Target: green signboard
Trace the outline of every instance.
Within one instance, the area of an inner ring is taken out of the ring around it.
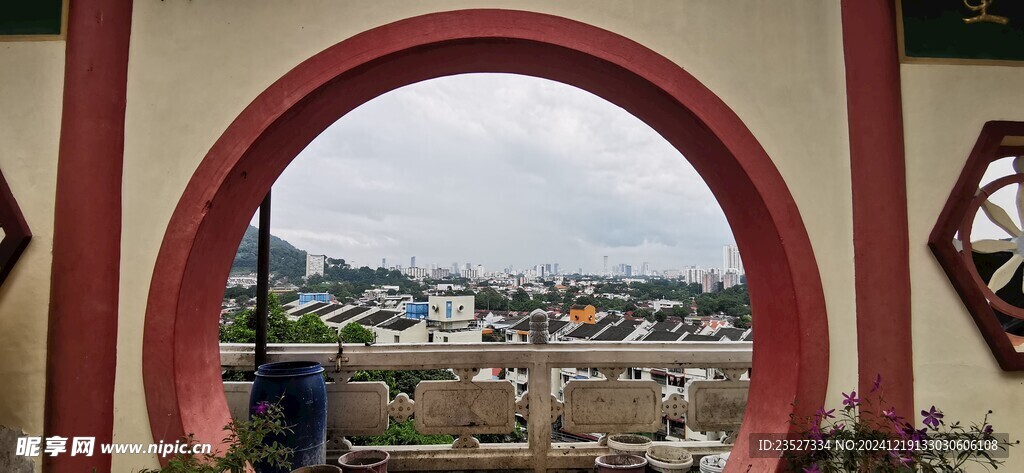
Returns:
[[[953,62],[1024,61],[1024,0],[899,0],[902,32],[902,56],[908,60],[921,59]]]

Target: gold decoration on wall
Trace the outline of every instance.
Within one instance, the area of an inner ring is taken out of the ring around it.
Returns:
[[[971,10],[975,12],[981,12],[976,16],[970,17],[962,19],[965,23],[970,24],[986,22],[1004,25],[1008,23],[1009,19],[1003,16],[993,15],[987,13],[987,8],[996,0],[978,0],[978,5],[972,5],[969,0],[963,0],[964,5]]]

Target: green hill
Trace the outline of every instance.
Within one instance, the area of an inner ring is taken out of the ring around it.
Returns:
[[[287,278],[291,283],[300,284],[305,274],[306,252],[295,247],[281,238],[271,235],[270,250],[270,267],[273,279]],[[241,241],[231,268],[231,274],[242,274],[255,273],[257,268],[258,228],[249,225]]]

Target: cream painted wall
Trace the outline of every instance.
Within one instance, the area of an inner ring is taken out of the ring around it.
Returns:
[[[399,343],[427,343],[429,338],[426,323],[419,323],[403,331],[399,331],[376,327],[370,327],[375,334],[378,343],[395,343],[395,336],[399,337]]]
[[[928,237],[976,141],[984,123],[993,120],[1024,120],[1024,67],[993,67],[938,65],[903,65],[901,69],[906,149],[913,318],[915,403],[923,409],[935,405],[946,412],[948,418],[978,422],[989,408],[995,411],[992,421],[998,431],[1021,435],[1020,425],[1024,425],[1024,373],[1008,373],[1001,370],[975,324],[927,246]],[[1007,470],[1024,471],[1024,459],[1019,452],[1012,452]]]
[[[42,435],[48,314],[55,189],[64,71],[64,41],[59,41],[0,42],[0,167],[20,207],[33,234],[32,240],[0,290],[0,370],[0,379],[5,379],[5,387],[0,392],[0,424],[36,435]],[[40,460],[35,458],[38,471]]]
[[[141,359],[144,313],[154,262],[172,210],[200,160],[229,123],[255,96],[301,61],[331,45],[364,30],[399,19],[435,11],[480,7],[499,7],[540,11],[580,20],[628,36],[677,62],[722,98],[748,126],[774,160],[796,199],[821,268],[832,340],[830,399],[856,383],[854,284],[850,179],[839,3],[813,0],[681,1],[620,2],[616,0],[512,1],[376,1],[292,0],[195,2],[173,0],[134,3],[127,99],[123,228],[122,264],[114,441],[145,442],[151,438],[142,385]],[[155,465],[155,459],[142,456],[119,456],[114,458],[114,471]]]

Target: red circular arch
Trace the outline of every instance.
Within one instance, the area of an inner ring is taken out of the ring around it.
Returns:
[[[717,197],[745,258],[750,295],[759,317],[753,377],[746,417],[729,468],[753,463],[758,471],[774,469],[778,459],[748,459],[747,433],[790,431],[790,414],[807,415],[823,403],[828,377],[828,338],[824,299],[817,264],[800,215],[783,179],[754,136],[726,104],[678,65],[628,38],[580,22],[544,14],[505,10],[462,10],[420,16],[377,27],[336,44],[301,63],[264,91],[234,120],[201,162],[173,213],[156,262],[145,320],[143,370],[149,415],[154,439],[170,441],[191,432],[204,441],[217,441],[229,415],[220,380],[217,316],[223,288],[239,240],[261,199],[291,160],[328,126],[359,105],[386,92],[422,80],[463,73],[484,72],[514,73],[551,79],[584,89],[616,104],[644,121],[686,156]]]

